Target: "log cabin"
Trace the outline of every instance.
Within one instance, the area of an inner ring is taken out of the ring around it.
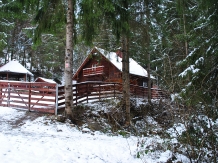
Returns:
[[[94,47],[91,51],[73,76],[73,80],[76,80],[78,84],[79,83],[83,82],[92,81],[111,82],[122,83],[122,52],[119,51],[115,52],[108,52],[100,48]],[[134,60],[131,57],[129,60],[130,84],[131,84],[139,86],[147,87],[148,80],[148,76],[147,71]],[[150,79],[154,79],[153,75]]]

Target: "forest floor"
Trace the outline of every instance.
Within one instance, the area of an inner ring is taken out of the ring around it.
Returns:
[[[57,121],[57,116],[32,112],[28,112],[24,110],[4,107],[0,107],[0,139],[1,143],[0,150],[0,156],[1,162],[7,163],[30,162],[32,163],[37,162],[66,163],[93,162],[106,163],[130,163],[141,163],[189,162],[188,158],[184,155],[174,152],[169,148],[174,148],[178,143],[176,139],[171,139],[169,135],[167,139],[165,133],[167,133],[172,136],[176,134],[172,127],[163,132],[163,125],[159,125],[157,121],[153,117],[148,115],[143,118],[140,117],[142,113],[140,110],[137,117],[135,112],[131,128],[121,128],[122,116],[117,110],[119,103],[109,102],[110,103],[104,102],[101,103],[89,104],[77,107],[75,110],[77,117],[75,123],[72,123],[67,120],[63,123]],[[178,126],[178,131],[182,131],[182,126],[180,126],[180,130]],[[147,115],[147,111],[143,111],[143,114]]]

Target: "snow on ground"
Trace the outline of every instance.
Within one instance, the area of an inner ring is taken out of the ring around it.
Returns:
[[[153,163],[157,162],[162,163],[167,161],[171,157],[171,152],[167,150],[167,151],[160,153],[156,153],[156,156],[152,155],[146,155],[141,158],[137,158],[137,149],[138,151],[137,143],[140,141],[138,137],[132,136],[125,138],[121,136],[117,136],[107,135],[99,132],[89,133],[85,133],[81,131],[75,126],[68,123],[61,123],[56,121],[45,115],[41,115],[34,118],[28,118],[26,110],[19,110],[6,107],[0,107],[0,143],[1,141],[0,150],[0,162],[7,163],[142,163]],[[145,138],[147,142],[150,143],[158,138],[155,137],[154,140]]]
[[[140,159],[136,159],[133,154],[136,148],[137,139],[133,137],[126,139],[120,136],[112,137],[114,136],[107,136],[103,134],[95,132],[93,136],[89,133],[83,133],[75,128],[63,123],[53,122],[48,119],[44,116],[38,118],[32,121],[28,120],[18,128],[11,124],[25,115],[25,111],[19,111],[15,109],[0,107],[0,140],[1,144],[0,149],[0,158],[1,162],[7,163],[48,163],[46,162],[55,163],[60,163],[64,162],[69,163],[76,163],[91,162],[95,163],[108,162],[140,162]]]

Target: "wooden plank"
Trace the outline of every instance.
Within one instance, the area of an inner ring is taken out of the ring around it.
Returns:
[[[39,103],[32,102],[29,104],[33,105],[30,107],[33,108],[35,106],[51,106],[51,105],[55,107],[55,104],[51,104]]]
[[[18,91],[14,92],[16,91],[11,92],[10,90],[11,93],[16,94],[24,95],[29,96],[29,92],[27,91],[23,92],[25,91]],[[8,92],[8,91],[7,90],[7,92]]]
[[[58,102],[60,100],[64,100],[65,98],[63,95],[62,97],[58,97]]]
[[[8,100],[2,99],[0,99],[1,103],[6,102],[6,104]],[[1,104],[0,103],[0,105],[1,105]]]
[[[65,104],[65,100],[64,102],[58,103],[58,106],[64,105]]]
[[[10,100],[10,106],[12,102],[13,103],[18,103],[27,105],[28,103],[28,101],[24,101],[16,100],[12,99],[14,100]]]
[[[58,96],[63,95],[65,94],[64,90],[63,92],[58,92]]]
[[[44,98],[41,98],[42,96],[35,97],[37,96],[33,97],[32,95],[31,100],[37,100],[51,102],[55,102],[55,101],[54,97],[53,99],[49,98],[51,99],[48,98],[47,99],[45,95]],[[29,99],[29,97],[28,96],[24,97],[26,96],[21,96],[14,94],[10,94],[10,98],[19,99]]]
[[[36,92],[31,92],[31,95],[35,96],[39,96],[50,97],[55,97],[55,94],[49,94]]]
[[[65,106],[60,106],[59,105],[58,110],[65,109]]]
[[[34,100],[38,101],[36,100],[42,101],[51,102],[55,102],[55,99],[49,99],[41,98],[37,98],[31,97],[31,101]]]
[[[23,96],[21,96],[13,94],[10,94],[10,98],[14,98],[18,99],[16,98],[21,99],[28,99],[30,97],[25,96],[27,97]]]

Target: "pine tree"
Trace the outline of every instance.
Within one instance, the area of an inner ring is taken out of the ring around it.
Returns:
[[[80,2],[81,9],[80,16],[84,19],[80,19],[80,23],[79,23],[82,27],[82,29],[84,29],[82,33],[83,37],[86,41],[86,42],[90,44],[95,36],[99,33],[99,29],[103,23],[107,22],[107,24],[110,24],[110,27],[117,40],[121,40],[121,45],[123,53],[123,62],[122,60],[123,66],[122,74],[123,88],[123,102],[126,113],[126,125],[128,126],[130,123],[130,99],[129,76],[129,55],[128,42],[130,34],[129,26],[130,16],[130,11],[129,7],[131,6],[131,0],[114,1],[109,1],[105,0],[99,1],[96,0],[88,1],[85,0]]]
[[[132,17],[130,26],[132,30],[131,39],[130,39],[133,44],[130,45],[130,49],[132,53],[132,57],[137,60],[140,64],[147,68],[148,76],[148,84],[147,82],[148,90],[148,100],[150,105],[151,103],[151,84],[155,82],[155,80],[150,79],[151,74],[151,72],[154,76],[154,73],[152,73],[156,69],[155,64],[151,62],[158,57],[158,53],[160,53],[160,44],[159,38],[161,37],[160,28],[161,23],[160,22],[158,16],[161,17],[158,15],[160,3],[159,1],[153,1],[141,0],[139,1],[135,1],[134,5],[133,6],[131,17]]]
[[[169,60],[169,68],[171,65],[171,73],[169,73],[172,77],[172,83],[175,87],[172,89],[179,94],[179,98],[175,102],[180,109],[182,103],[183,105],[182,109],[185,109],[185,114],[181,114],[181,121],[185,124],[193,125],[191,133],[187,125],[187,130],[182,138],[186,144],[187,154],[192,162],[217,162],[216,149],[217,144],[213,122],[213,121],[217,120],[218,115],[217,110],[218,105],[217,102],[217,84],[218,78],[217,67],[218,63],[217,46],[217,29],[216,31],[218,17],[217,16],[217,8],[218,4],[217,1],[194,1],[192,0],[188,1],[177,1],[174,3],[165,1],[164,6],[165,6],[164,10],[166,15],[164,18],[165,23],[162,27],[163,35],[162,41],[163,45],[163,50],[166,54],[167,57],[162,57],[162,65],[166,64],[165,59]],[[211,149],[211,153],[210,158],[203,157],[207,154],[203,149]],[[165,80],[170,81],[170,77],[167,76]],[[166,65],[166,73],[169,69]],[[192,151],[192,156],[188,154]],[[202,131],[198,131],[200,127]],[[204,125],[208,123],[209,125]]]
[[[51,0],[53,1],[47,0],[42,1],[40,0],[35,0],[27,1],[29,0],[25,0],[20,2],[23,4],[25,10],[30,13],[36,13],[34,20],[34,21],[37,25],[36,29],[34,32],[34,43],[38,45],[41,41],[41,37],[42,33],[48,33],[55,34],[57,29],[66,23],[66,40],[65,61],[65,107],[66,117],[70,119],[72,119],[73,95],[72,94],[72,71],[73,49],[73,29],[74,25],[75,25],[73,21],[74,17],[74,5],[75,5],[74,1],[70,0],[68,0],[66,6],[67,10],[66,12],[64,4],[62,0]]]
[[[7,49],[7,53],[6,55],[10,53],[11,54],[10,58],[9,56],[5,56],[5,61],[8,59],[12,59],[15,57],[13,56],[17,50],[16,44],[18,43],[18,35],[21,31],[21,27],[20,26],[25,23],[25,19],[26,19],[28,15],[26,13],[22,12],[22,7],[19,1],[12,1],[8,0],[6,1],[0,1],[0,34],[1,38],[0,43],[0,49],[1,53],[2,51]]]

